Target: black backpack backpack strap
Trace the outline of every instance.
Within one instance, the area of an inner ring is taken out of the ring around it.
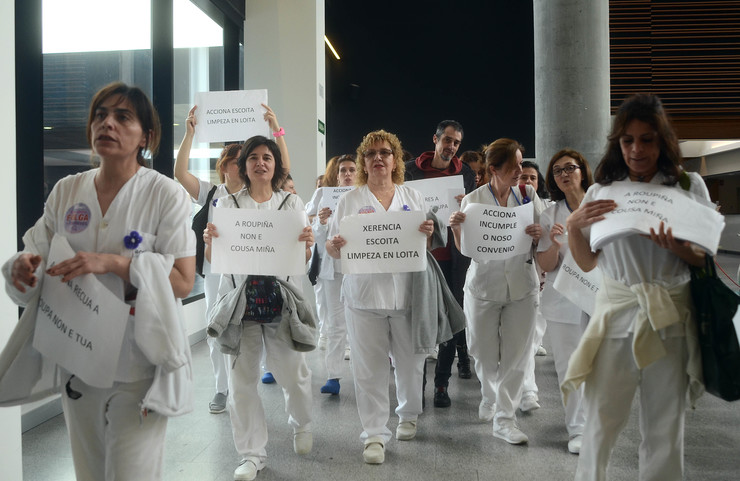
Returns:
[[[208,193],[206,201],[199,211],[193,216],[192,228],[196,235],[196,271],[200,276],[204,277],[203,273],[205,244],[203,238],[203,232],[208,221],[208,214],[211,202],[215,193],[217,186],[214,185]]]

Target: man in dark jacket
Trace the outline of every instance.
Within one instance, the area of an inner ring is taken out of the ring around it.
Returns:
[[[417,159],[408,161],[405,165],[405,181],[455,175],[462,175],[466,195],[476,188],[475,173],[455,155],[463,139],[463,129],[461,123],[451,120],[444,120],[438,124],[436,132],[433,137],[436,150],[422,153]],[[448,407],[452,404],[447,391],[456,349],[458,354],[458,373],[461,378],[467,379],[471,378],[470,361],[468,354],[464,330],[455,335],[453,339],[440,345],[435,373],[434,407]],[[444,247],[435,249],[432,253],[438,263],[453,294],[462,307],[463,289],[466,274],[470,259],[462,255],[455,247],[452,234],[448,231],[448,244]]]

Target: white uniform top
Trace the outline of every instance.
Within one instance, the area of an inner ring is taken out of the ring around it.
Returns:
[[[319,187],[314,193],[310,201],[306,205],[306,212],[308,216],[315,216],[312,223],[312,229],[314,233],[315,241],[315,249],[318,253],[320,257],[319,278],[333,281],[335,272],[340,273],[339,261],[328,255],[325,249],[325,244],[328,238],[328,228],[331,218],[326,223],[322,225],[318,217],[319,206],[323,196],[323,190]]]
[[[153,170],[142,167],[120,189],[104,216],[100,210],[94,180],[99,169],[94,169],[64,178],[55,185],[45,205],[44,217],[50,238],[55,233],[65,236],[74,250],[79,251],[116,254],[131,257],[146,251],[172,255],[176,258],[195,256],[195,236],[188,222],[190,207],[186,192],[175,182]],[[129,316],[114,381],[129,382],[151,378],[154,374],[154,366],[149,363],[136,344],[134,338],[134,318]],[[123,280],[113,273],[95,276],[123,300],[125,291],[133,290],[131,286],[126,286]],[[124,237],[129,235],[132,231],[138,232],[142,238],[141,244],[133,250],[124,246]]]
[[[628,286],[639,283],[648,282],[661,284],[665,287],[671,287],[690,281],[690,272],[687,264],[667,249],[659,247],[648,238],[638,235],[631,235],[604,245],[596,261],[605,275]],[[606,337],[616,338],[628,336],[639,307],[616,313],[608,322]],[[689,192],[709,200],[709,194],[701,176],[695,173],[688,173],[691,183]],[[664,335],[671,337],[684,335],[684,327],[678,323],[665,329]],[[603,186],[594,183],[588,190],[582,202],[585,203],[593,200],[596,194]],[[661,184],[666,178],[659,171],[651,180],[651,184]],[[689,195],[677,184],[675,184],[676,195]],[[590,229],[584,229],[583,234],[590,240]],[[655,228],[660,227],[657,222]]]
[[[540,305],[540,310],[543,316],[549,321],[559,322],[571,324],[580,324],[583,313],[581,309],[565,297],[553,287],[563,260],[569,249],[567,235],[560,235],[561,244],[555,269],[546,273],[545,284],[541,294]],[[570,214],[568,207],[565,200],[561,200],[553,204],[542,213],[539,223],[544,231],[537,248],[537,252],[543,252],[549,249],[552,245],[549,233],[555,223],[559,223],[565,227],[566,221]]]
[[[218,199],[215,208],[233,208],[238,207],[242,209],[271,210],[278,210],[286,196],[291,195],[280,210],[295,210],[305,212],[305,206],[299,196],[282,190],[274,192],[270,199],[261,203],[256,202],[250,195],[248,190],[245,188],[240,191],[232,195],[227,195]],[[234,288],[234,282],[232,282],[231,275],[223,275],[222,274],[218,294],[220,298]],[[298,292],[302,292],[302,281],[293,276],[289,278],[281,276],[276,276],[283,280],[290,280]],[[237,286],[246,278],[246,275],[238,275],[234,274],[234,280]]]
[[[218,199],[229,194],[225,182],[217,186],[211,201],[211,205],[209,207],[207,218],[208,222],[212,222],[213,210]],[[199,206],[203,206],[207,199],[208,194],[214,185],[210,182],[198,179],[199,187],[198,197],[194,200]],[[206,275],[211,273],[211,266],[207,259],[204,259],[203,272]]]
[[[480,299],[497,302],[504,302],[522,299],[537,292],[539,288],[539,280],[532,254],[528,252],[505,260],[480,262],[472,260],[466,276],[465,289],[473,296]],[[461,211],[470,203],[497,205],[495,198],[490,189],[489,184],[485,184],[464,197],[461,204]],[[540,214],[544,209],[544,205],[532,186],[526,185],[527,196],[534,202],[534,224],[539,222]],[[518,186],[511,189],[507,202],[507,207],[515,207],[523,204],[523,200]]]
[[[379,274],[345,274],[342,285],[342,297],[348,306],[358,309],[404,310],[410,307],[411,297],[411,273],[383,273]],[[339,222],[345,216],[360,214],[369,214],[385,211],[384,207],[370,191],[366,184],[344,194],[340,199],[337,208],[330,222],[328,239],[339,233]],[[418,211],[427,212],[426,206],[423,195],[415,189],[402,185],[396,185],[395,194],[387,211]]]

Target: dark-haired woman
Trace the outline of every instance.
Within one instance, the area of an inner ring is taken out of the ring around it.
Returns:
[[[541,296],[540,310],[547,321],[547,328],[557,375],[559,383],[564,379],[570,357],[579,342],[589,317],[579,308],[553,287],[564,258],[568,251],[567,236],[565,225],[570,213],[579,207],[588,187],[593,183],[591,171],[586,159],[577,151],[570,149],[563,149],[555,154],[548,165],[546,177],[547,189],[555,203],[543,212],[540,221],[544,234],[538,245],[537,261],[541,269],[547,274]],[[585,421],[582,399],[583,390],[581,388],[570,395],[568,403],[564,402],[566,427],[569,436],[568,451],[578,455],[581,447]]]
[[[586,424],[576,477],[580,480],[604,480],[612,449],[629,416],[633,398],[639,386],[640,431],[642,439],[639,448],[639,480],[679,480],[683,478],[683,437],[687,389],[693,400],[702,392],[694,340],[695,324],[692,313],[689,286],[689,265],[703,265],[705,253],[687,242],[674,238],[671,229],[657,222],[649,236],[632,235],[613,241],[594,253],[590,246],[590,227],[617,206],[613,200],[593,200],[599,190],[615,181],[656,184],[672,187],[676,196],[689,195],[679,184],[680,178],[695,195],[708,199],[708,192],[700,175],[683,172],[680,166],[681,157],[677,139],[659,99],[652,95],[637,95],[627,99],[618,110],[608,140],[607,149],[595,173],[595,184],[589,189],[579,208],[567,220],[569,246],[576,262],[586,272],[598,264],[604,275],[603,284],[597,296],[595,311],[577,349],[572,355],[563,389],[573,391],[585,380],[584,395],[586,411]],[[643,362],[647,353],[652,354],[652,362]],[[653,322],[662,327],[654,329]]]
[[[288,422],[293,429],[293,447],[296,454],[306,454],[312,450],[311,415],[312,406],[311,375],[304,354],[293,350],[291,345],[277,337],[278,322],[266,323],[243,321],[239,353],[237,357],[229,356],[229,362],[233,367],[229,377],[229,409],[235,446],[242,459],[234,474],[234,480],[253,480],[266,463],[267,427],[263,406],[258,393],[258,385],[260,378],[260,360],[264,344],[266,366],[284,390],[285,409],[289,416]],[[304,204],[298,196],[281,190],[283,166],[280,149],[275,142],[260,135],[246,140],[237,163],[238,172],[246,187],[242,190],[219,199],[215,208],[235,208],[265,210],[288,210],[304,211]],[[219,298],[243,283],[247,275],[222,275],[219,287]],[[298,240],[305,243],[306,261],[310,258],[314,237],[307,220]],[[206,259],[210,259],[212,238],[218,236],[217,227],[210,222],[204,233]]]
[[[210,191],[214,186],[211,182],[200,179],[188,171],[188,165],[197,122],[195,115],[197,105],[189,111],[186,121],[186,132],[179,148],[174,167],[174,176],[200,207],[206,203]],[[218,199],[241,190],[244,184],[238,172],[237,163],[241,147],[237,142],[224,147],[214,167],[221,183],[215,186],[208,215],[208,220],[212,220],[212,211]],[[209,412],[216,414],[225,412],[228,393],[228,368],[224,354],[220,352],[215,339],[209,336],[207,340],[215,381],[216,392],[209,404]],[[207,314],[215,300],[221,275],[211,273],[210,264],[206,259],[203,266],[205,277],[204,286]],[[263,117],[274,134],[282,131],[278,123],[276,115],[268,106],[263,104],[266,111]],[[282,135],[276,138],[285,159],[285,173],[289,171],[289,163],[285,141]]]
[[[93,481],[107,479],[161,479],[167,416],[192,411],[190,403],[179,405],[172,397],[175,390],[158,390],[164,369],[150,361],[155,357],[180,365],[175,371],[186,370],[185,380],[190,376],[190,352],[184,327],[181,323],[181,299],[190,292],[194,281],[195,240],[188,223],[189,203],[186,195],[174,181],[145,166],[145,152],[156,152],[160,137],[160,126],[157,114],[149,100],[140,89],[115,82],[98,91],[92,99],[87,125],[87,138],[100,163],[98,168],[63,178],[55,185],[45,205],[43,217],[24,235],[25,250],[11,258],[3,267],[8,292],[19,305],[26,305],[41,287],[51,239],[55,236],[65,237],[76,254],[46,270],[46,274],[64,282],[91,273],[122,300],[132,305],[120,351],[109,353],[117,359],[112,388],[94,387],[62,369],[63,405],[77,479]],[[146,282],[165,287],[159,292],[151,286],[135,308],[142,280],[141,272],[146,272]],[[155,397],[173,410],[168,413],[160,408],[151,411]],[[151,314],[168,311],[170,306],[175,316]],[[183,390],[193,389],[186,380]]]

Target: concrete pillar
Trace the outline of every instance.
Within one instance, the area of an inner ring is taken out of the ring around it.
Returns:
[[[323,173],[326,160],[326,149],[325,134],[319,131],[319,122],[325,126],[325,94],[324,0],[296,1],[246,0],[246,11],[244,47],[244,89],[268,89],[268,99],[286,133],[286,141],[291,156],[292,173],[298,193],[304,201],[309,200],[315,189],[315,180],[319,172]]]
[[[610,127],[609,13],[608,0],[533,0],[534,16],[535,88],[535,147],[536,161],[545,170],[552,155],[564,147],[573,148],[584,155],[593,169],[601,159]]]

